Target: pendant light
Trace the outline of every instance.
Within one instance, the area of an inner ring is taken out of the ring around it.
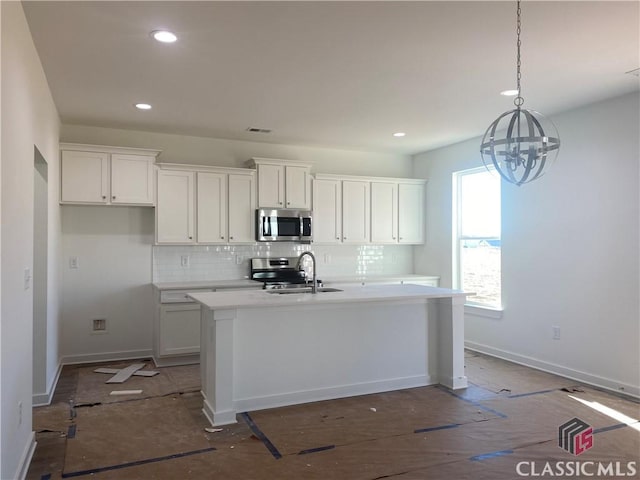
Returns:
[[[522,108],[524,101],[521,88],[521,38],[521,13],[520,0],[517,0],[517,96],[514,100],[515,109],[502,114],[488,127],[483,138],[480,150],[484,165],[488,170],[495,169],[503,179],[518,186],[532,181],[540,177],[546,172],[557,155],[560,145],[560,140],[556,129],[552,122],[538,112]]]

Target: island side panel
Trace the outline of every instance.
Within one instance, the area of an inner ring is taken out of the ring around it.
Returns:
[[[427,321],[425,299],[396,302],[379,302],[369,303],[251,309],[238,309],[235,327],[234,366],[234,394],[235,406],[238,411],[244,411],[428,385],[437,382],[427,375],[428,368],[426,338]]]
[[[456,296],[431,300],[428,305],[430,344],[430,352],[437,352],[435,357],[430,355],[432,363],[429,372],[437,372],[438,382],[453,390],[466,388],[468,384],[464,369],[464,310],[465,296]],[[438,347],[433,349],[434,336]],[[434,370],[433,359],[436,364]]]
[[[234,321],[237,314],[236,310],[219,310],[215,311],[203,306],[201,310],[201,371],[202,393],[204,398],[203,407],[203,412],[212,425],[223,425],[237,422],[233,396],[234,330]]]

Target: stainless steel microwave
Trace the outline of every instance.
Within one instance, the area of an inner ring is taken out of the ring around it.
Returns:
[[[312,212],[308,210],[286,209],[256,209],[256,240],[262,242],[278,242],[282,241],[305,242],[312,242]]]

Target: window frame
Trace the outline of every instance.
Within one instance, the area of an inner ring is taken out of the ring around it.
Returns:
[[[462,242],[465,240],[502,240],[502,231],[499,237],[493,236],[475,236],[461,235],[462,229],[462,204],[461,200],[462,186],[462,180],[465,176],[475,174],[488,172],[492,174],[499,175],[493,167],[476,167],[453,172],[452,177],[453,186],[452,207],[452,277],[454,288],[458,289],[462,289],[462,266],[461,262],[462,254]],[[497,306],[479,302],[474,302],[472,298],[467,298],[465,305],[465,310],[470,313],[491,318],[501,318],[503,309],[502,286],[502,265],[500,271],[500,305]],[[502,197],[502,181],[500,181],[500,200]],[[500,250],[500,257],[502,260],[502,247]]]

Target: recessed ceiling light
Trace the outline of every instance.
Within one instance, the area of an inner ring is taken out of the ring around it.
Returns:
[[[149,110],[153,107],[149,104],[143,103],[139,103],[135,104],[135,107],[140,110]]]
[[[392,135],[395,137],[402,137],[406,136],[406,133],[404,132],[397,132]]]
[[[500,95],[507,96],[515,96],[518,94],[518,90],[516,89],[511,89],[509,90],[505,90],[501,92],[500,91]]]
[[[163,43],[172,43],[177,41],[177,36],[173,33],[169,31],[163,30],[157,30],[152,32],[151,33],[152,37],[156,40]]]

